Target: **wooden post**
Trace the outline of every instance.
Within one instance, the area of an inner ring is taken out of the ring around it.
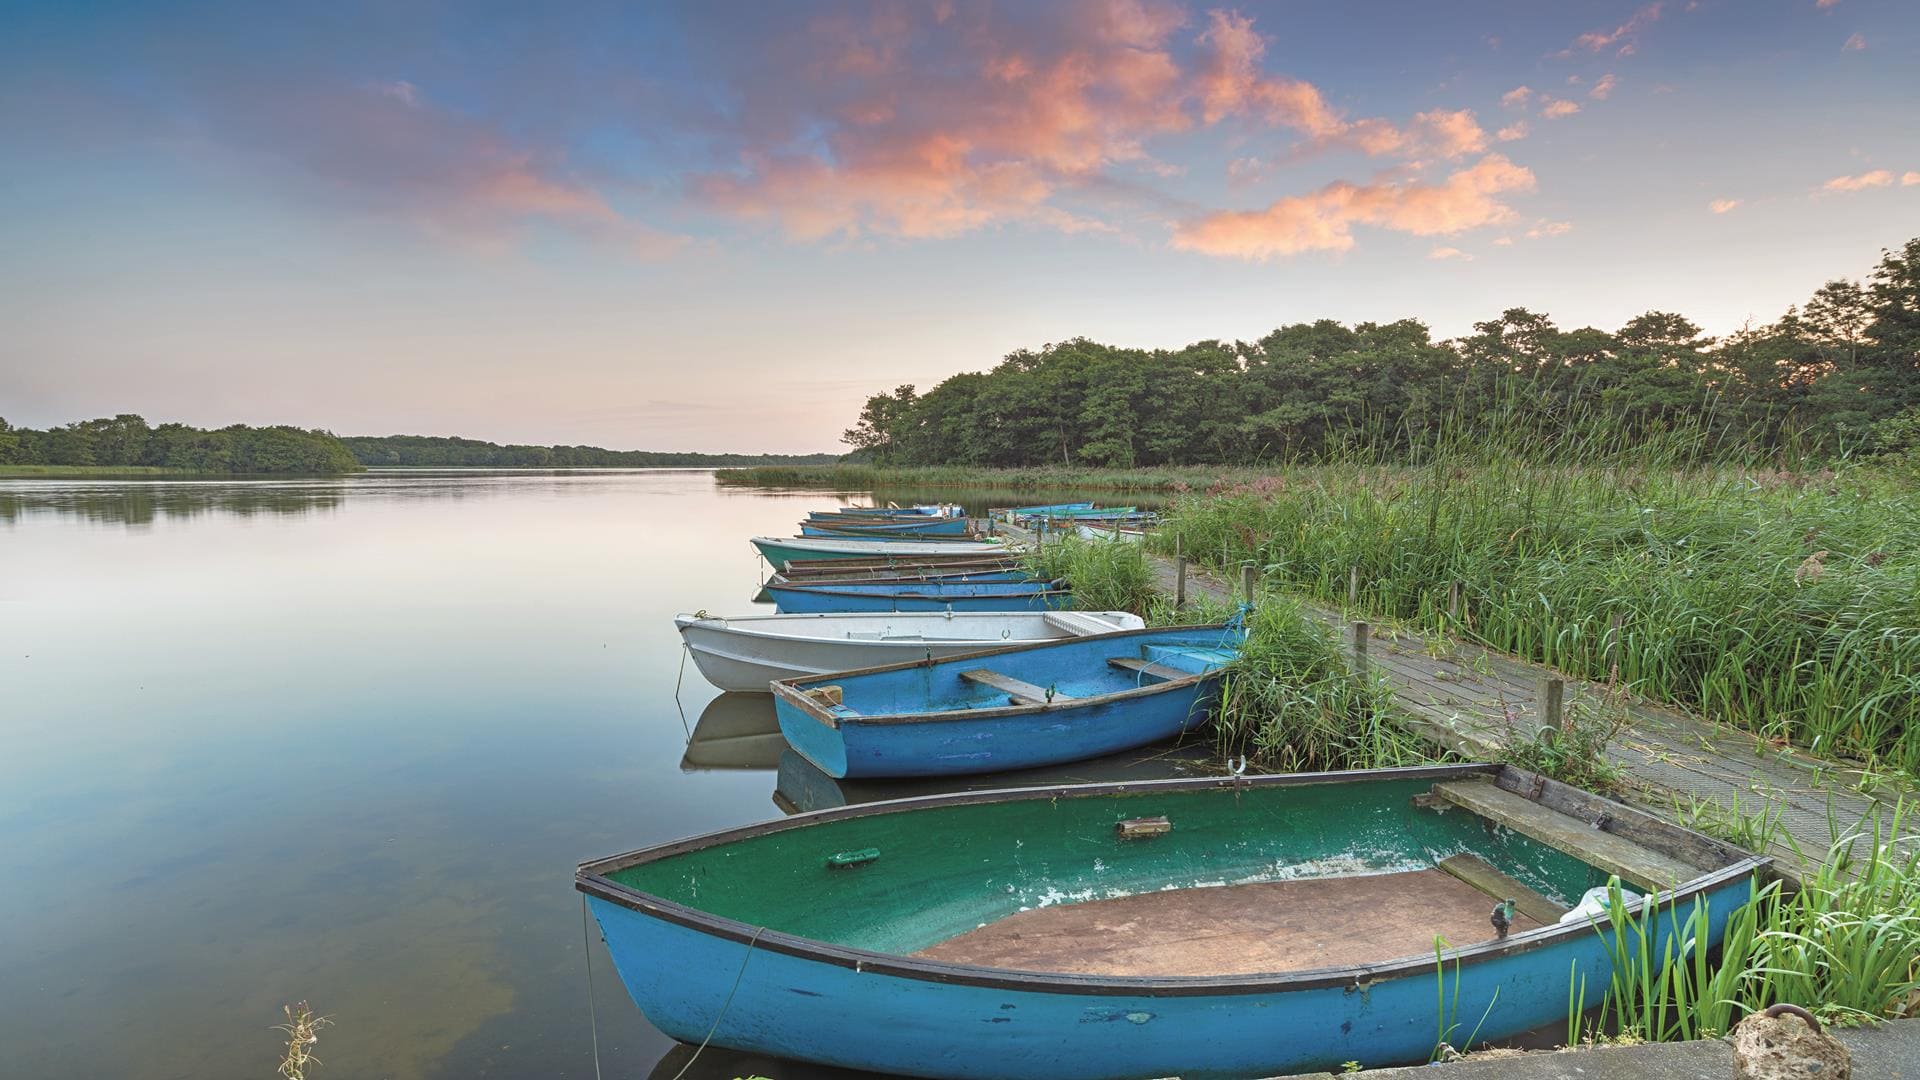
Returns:
[[[1449,622],[1458,623],[1461,594],[1461,587],[1459,581],[1455,580],[1449,584],[1448,616]]]
[[[1544,726],[1555,733],[1556,738],[1564,729],[1564,681],[1558,678],[1547,678],[1544,683],[1542,696]]]
[[[1258,576],[1255,562],[1250,560],[1242,562],[1241,571],[1241,582],[1244,601],[1250,604],[1254,602],[1256,585]]]
[[[1370,625],[1362,621],[1357,621],[1352,624],[1353,636],[1353,665],[1356,673],[1364,673],[1368,663],[1368,644],[1370,636]]]
[[[1349,583],[1349,607],[1358,607],[1360,574],[1359,567],[1356,565],[1350,568]]]
[[[1174,605],[1176,611],[1183,610],[1186,602],[1187,580],[1187,560],[1185,556],[1176,554],[1175,558],[1176,572],[1176,579]]]

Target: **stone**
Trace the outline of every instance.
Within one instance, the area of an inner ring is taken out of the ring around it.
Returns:
[[[1815,1018],[1796,1005],[1776,1005],[1743,1019],[1732,1032],[1736,1080],[1852,1080],[1851,1058],[1845,1046],[1823,1030]]]

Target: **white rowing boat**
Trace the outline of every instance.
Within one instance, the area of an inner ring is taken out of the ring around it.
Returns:
[[[1127,612],[1042,611],[1022,612],[933,612],[748,615],[729,618],[679,614],[675,622],[697,666],[710,683],[725,690],[766,693],[769,681],[865,668],[932,657],[938,658],[1009,645],[1061,640],[1144,627],[1142,619]]]

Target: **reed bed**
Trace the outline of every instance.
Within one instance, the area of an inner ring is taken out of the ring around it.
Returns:
[[[1588,1020],[1588,1036],[1676,1042],[1725,1034],[1742,1017],[1777,1003],[1799,1004],[1828,1022],[1849,1023],[1920,1015],[1920,861],[1915,836],[1904,834],[1906,812],[1896,807],[1886,829],[1878,818],[1835,840],[1817,872],[1792,891],[1779,880],[1755,888],[1751,903],[1729,917],[1718,954],[1694,946],[1701,908],[1631,909],[1615,882],[1609,900],[1609,924],[1600,929],[1614,970],[1596,1015]],[[1569,1000],[1569,1042],[1575,1042],[1586,1003],[1583,992]]]
[[[1028,570],[1045,579],[1064,579],[1071,584],[1076,609],[1097,611],[1127,611],[1146,617],[1155,601],[1154,577],[1138,545],[1124,543],[1083,541],[1069,536],[1031,552],[1026,559]]]
[[[1351,463],[1294,470],[1177,499],[1154,545],[1170,551],[1176,537],[1190,557],[1225,565],[1255,559],[1269,584],[1323,601],[1347,603],[1354,569],[1358,570],[1357,608],[1426,630],[1451,633],[1743,727],[1763,740],[1800,745],[1818,753],[1920,772],[1920,497],[1889,470],[1859,467],[1813,473],[1639,465],[1545,467],[1494,459],[1403,467]]]
[[[1248,467],[1206,466],[1172,466],[1136,469],[1061,467],[1000,469],[966,466],[910,466],[894,467],[854,464],[813,466],[766,466],[716,470],[715,477],[719,485],[844,491],[936,489],[997,489],[1010,492],[1055,491],[1082,492],[1148,492],[1173,493],[1258,478],[1262,470]]]

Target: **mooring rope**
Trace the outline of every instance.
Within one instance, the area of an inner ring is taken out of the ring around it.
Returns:
[[[583,958],[585,963],[586,979],[590,1010],[590,1030],[592,1034],[592,1051],[596,1080],[601,1080],[601,1070],[597,1036],[597,1011],[593,985],[587,899],[583,892],[581,899],[583,946]]]
[[[746,968],[755,946],[765,927],[757,927],[747,946],[747,950],[732,986],[714,1022],[694,1053],[672,1080],[681,1080],[692,1067],[713,1037],[725,1016],[743,979]]]

